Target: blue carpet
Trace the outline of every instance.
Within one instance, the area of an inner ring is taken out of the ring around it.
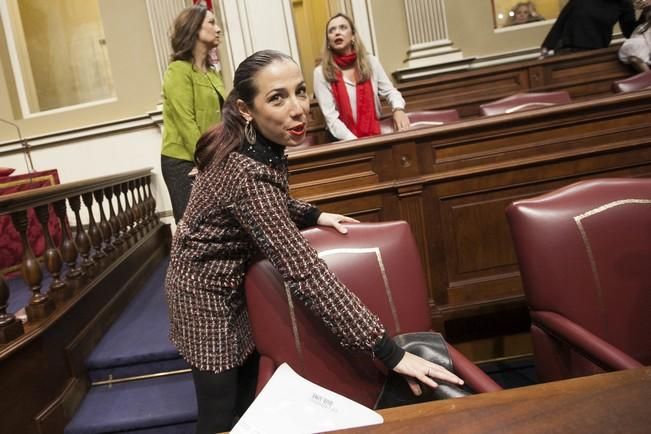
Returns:
[[[180,358],[176,349],[169,340],[169,324],[164,289],[164,281],[169,259],[165,259],[157,267],[144,286],[129,304],[122,314],[100,341],[91,354],[86,363],[91,381],[106,380],[110,374],[115,378],[120,378],[187,368],[187,364]]]
[[[73,418],[65,430],[65,434],[94,434],[120,432],[170,433],[193,432],[184,430],[189,428],[196,420],[196,399],[191,374],[182,374],[160,378],[115,384],[111,387],[105,386],[92,387]]]
[[[27,306],[32,293],[27,284],[19,274],[5,281],[8,285],[10,294],[7,312],[14,314],[21,309]],[[52,279],[49,274],[44,273],[43,280],[41,284],[41,293],[43,294],[47,293],[49,287]]]

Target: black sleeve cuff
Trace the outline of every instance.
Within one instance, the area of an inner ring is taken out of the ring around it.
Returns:
[[[305,227],[309,227],[317,225],[317,223],[318,219],[322,212],[320,211],[318,207],[313,207],[312,210],[307,213],[304,218],[305,226]]]
[[[373,354],[391,371],[403,358],[405,350],[400,347],[385,333],[379,343],[376,344],[373,348]]]

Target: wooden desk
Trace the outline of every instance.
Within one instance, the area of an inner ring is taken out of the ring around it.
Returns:
[[[528,327],[518,267],[505,214],[505,207],[515,200],[535,196],[582,179],[598,177],[626,177],[651,176],[651,90],[517,113],[468,120],[442,126],[418,129],[351,141],[316,146],[289,152],[290,189],[295,197],[310,201],[330,212],[348,214],[365,221],[405,220],[409,222],[418,244],[430,290],[434,327],[444,332],[452,342],[489,337],[486,333],[492,329],[499,335],[525,331]],[[525,318],[519,330],[508,329],[516,322],[506,314],[515,313]],[[483,321],[465,321],[469,318],[484,317]]]
[[[363,433],[411,433],[453,433],[458,434],[483,433],[573,433],[623,433],[630,434],[651,432],[651,366],[634,370],[616,372],[479,395],[458,399],[419,404],[380,411],[385,420],[384,424],[369,427],[339,431],[346,434]]]

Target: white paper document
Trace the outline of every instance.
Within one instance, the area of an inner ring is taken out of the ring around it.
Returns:
[[[316,433],[320,433],[334,430],[379,424],[383,422],[382,416],[370,409],[345,397],[313,383],[299,376],[288,364],[284,363],[277,370],[261,392],[233,429],[231,434]]]

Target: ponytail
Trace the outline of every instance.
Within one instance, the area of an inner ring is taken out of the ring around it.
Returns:
[[[237,107],[236,102],[239,97],[235,89],[233,89],[228,96],[222,108],[222,121],[209,129],[201,136],[197,143],[194,157],[195,163],[199,170],[203,170],[215,159],[217,165],[233,151],[239,147],[244,136],[244,130],[245,122]]]

